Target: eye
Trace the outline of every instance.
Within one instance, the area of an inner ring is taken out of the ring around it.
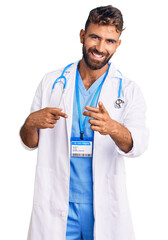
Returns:
[[[98,39],[98,36],[94,35],[95,36],[91,36],[93,37],[91,38]]]
[[[99,39],[100,37],[95,34],[90,34],[90,37],[93,39]]]
[[[117,42],[116,40],[112,39],[108,39],[107,42],[113,44]]]

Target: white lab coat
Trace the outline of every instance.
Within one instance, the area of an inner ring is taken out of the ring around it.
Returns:
[[[94,219],[95,217],[94,229],[94,240],[134,240],[134,234],[127,196],[125,177],[124,156],[131,157],[135,157],[141,155],[145,150],[147,146],[148,136],[148,132],[145,125],[145,105],[143,97],[138,86],[133,82],[123,76],[122,93],[122,97],[125,102],[124,107],[120,109],[113,108],[118,95],[119,82],[120,74],[111,63],[108,75],[103,85],[99,100],[101,100],[108,111],[112,119],[116,120],[128,128],[132,135],[133,141],[133,149],[127,154],[121,151],[116,145],[109,135],[102,135],[97,132],[94,135],[93,169]],[[62,107],[64,112],[69,115],[67,119],[61,118],[56,124],[54,129],[48,129],[40,130],[39,135],[38,156],[36,170],[34,193],[33,206],[28,236],[28,240],[66,240],[66,229],[69,201],[70,158],[70,141],[72,121],[73,101],[77,62],[67,69],[65,73],[67,80],[67,87],[62,96],[61,84],[57,83],[51,98],[51,90],[55,79],[61,75],[63,69],[46,74],[40,84],[36,92],[33,102],[31,112],[36,111],[42,108],[49,107]]]

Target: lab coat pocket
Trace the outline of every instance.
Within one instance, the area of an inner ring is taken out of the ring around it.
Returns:
[[[49,168],[38,166],[37,165],[36,170],[35,186],[34,191],[34,199],[33,201],[34,205],[44,208],[48,211],[52,212],[53,215],[55,211],[55,210],[59,208],[59,207],[56,202],[57,202],[57,192],[58,192],[56,188],[57,180],[56,176],[55,171]]]
[[[113,175],[108,177],[108,181],[109,199],[109,203],[110,207],[114,213],[123,213],[128,212],[129,209],[127,196],[126,185],[126,181],[125,174],[116,174],[118,175]]]

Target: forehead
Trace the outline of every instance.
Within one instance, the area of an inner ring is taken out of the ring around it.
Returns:
[[[95,34],[101,37],[101,38],[105,38],[109,39],[110,38],[114,38],[118,39],[120,35],[120,34],[121,33],[116,31],[116,27],[115,26],[107,25],[102,25],[91,23],[90,23],[87,29],[86,34],[87,35],[91,34]]]

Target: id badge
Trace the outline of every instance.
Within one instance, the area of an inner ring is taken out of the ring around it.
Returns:
[[[92,141],[91,137],[90,139],[85,139],[81,140],[80,138],[71,138],[71,156],[74,157],[92,157]]]

